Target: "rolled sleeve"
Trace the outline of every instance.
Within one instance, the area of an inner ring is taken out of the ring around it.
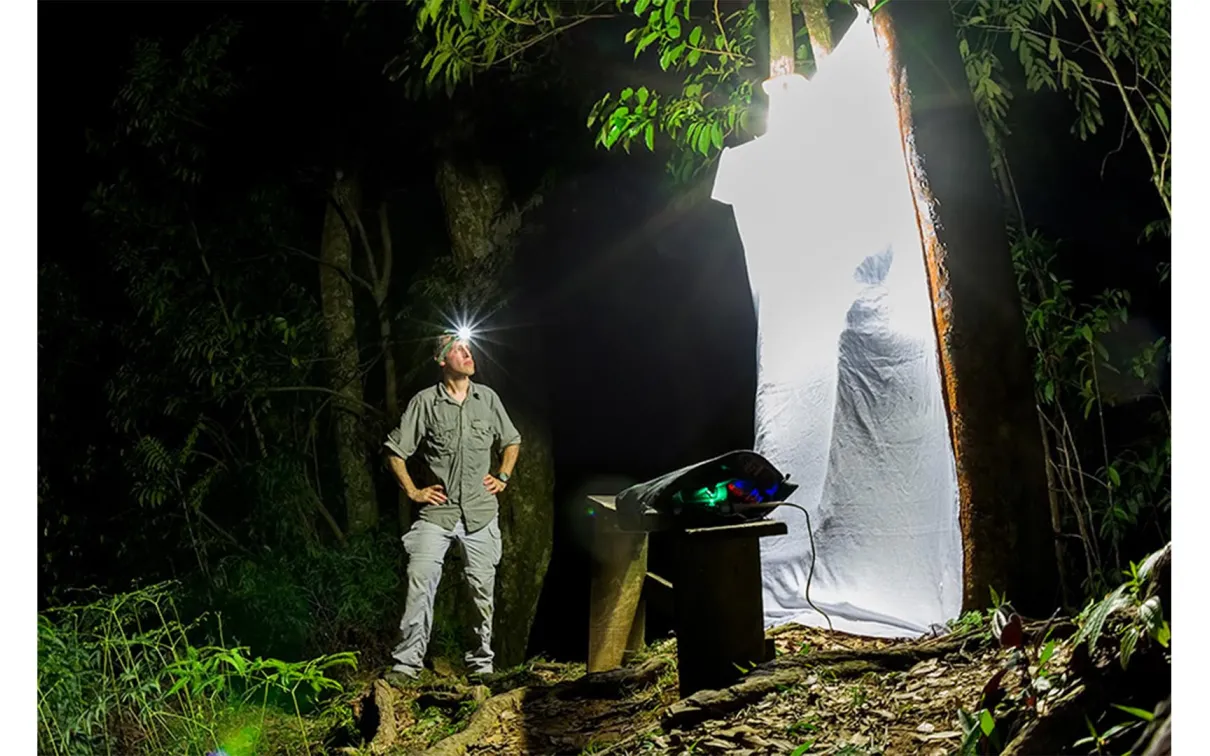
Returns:
[[[414,454],[419,446],[424,435],[424,419],[422,415],[420,397],[414,397],[409,403],[401,418],[400,425],[389,433],[384,444],[388,450],[406,460]]]
[[[494,424],[497,441],[501,449],[521,443],[521,435],[511,420],[498,396],[493,403]]]

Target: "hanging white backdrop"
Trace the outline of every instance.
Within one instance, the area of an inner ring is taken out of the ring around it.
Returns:
[[[816,550],[810,597],[839,630],[879,636],[916,636],[958,615],[962,596],[962,556],[955,468],[942,392],[923,254],[885,61],[864,10],[810,83],[799,77],[771,91],[768,131],[763,137],[722,153],[713,198],[732,205],[745,252],[758,322],[758,377],[755,449],[801,486],[790,500],[810,511]],[[783,506],[772,515],[788,524],[788,535],[762,540],[765,626],[790,622],[823,627],[826,623],[804,598],[811,551],[803,513]]]

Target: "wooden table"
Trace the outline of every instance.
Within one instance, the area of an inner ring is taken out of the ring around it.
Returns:
[[[772,656],[764,637],[759,538],[788,533],[783,521],[763,520],[703,528],[678,528],[672,517],[650,510],[643,516],[640,530],[624,530],[619,526],[614,496],[589,496],[589,507],[595,521],[587,672],[599,672],[619,667],[626,651],[641,648],[644,642],[646,601],[666,601],[672,604],[677,642],[680,696],[685,697],[701,689],[718,689],[733,683],[744,671]],[[673,573],[669,579],[647,572],[648,535],[653,532],[669,532],[673,537]]]

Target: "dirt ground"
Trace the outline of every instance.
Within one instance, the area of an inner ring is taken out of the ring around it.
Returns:
[[[802,626],[788,626],[770,631],[780,659],[808,669],[800,681],[784,686],[731,713],[689,726],[662,729],[660,720],[678,700],[674,639],[653,644],[627,668],[650,667],[647,678],[602,691],[575,691],[573,681],[583,676],[583,666],[537,661],[484,683],[477,691],[456,677],[435,677],[420,685],[390,690],[394,734],[359,753],[421,753],[436,745],[432,753],[504,754],[783,754],[942,754],[954,752],[963,736],[957,709],[975,710],[985,685],[1003,663],[1004,651],[990,643],[972,642],[965,648],[921,661],[902,671],[866,671],[856,675],[844,667],[812,666],[810,661],[822,652],[866,652],[909,647],[914,643],[862,637]],[[498,709],[470,716],[489,696],[511,692],[515,695]],[[471,719],[477,719],[473,736],[457,743]],[[1003,686],[1012,694],[1013,682],[1006,678]]]

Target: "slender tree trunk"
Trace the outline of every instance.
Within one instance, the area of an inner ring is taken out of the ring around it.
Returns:
[[[986,607],[990,586],[1011,596],[1020,611],[1038,616],[1050,613],[1059,600],[1046,480],[1046,463],[1038,431],[1032,374],[1022,323],[1023,317],[1000,203],[991,174],[987,144],[969,90],[947,3],[892,1],[874,15],[875,30],[888,57],[889,82],[897,104],[908,172],[912,183],[930,283],[943,384],[957,469],[964,551],[964,609]]]
[[[320,254],[322,263],[319,267],[321,297],[331,388],[337,395],[332,404],[334,436],[345,501],[347,522],[346,532],[352,536],[370,531],[377,524],[378,512],[371,472],[368,462],[361,415],[364,404],[356,331],[353,287],[346,273],[351,272],[353,241],[347,220],[355,214],[359,198],[356,180],[346,176],[337,176],[325,213]]]
[[[801,6],[805,25],[808,31],[813,57],[817,66],[822,59],[832,52],[833,44],[830,21],[827,12],[827,6],[830,0],[802,0]]]
[[[795,68],[795,53],[792,10],[790,0],[769,0],[769,37],[770,59],[770,78],[793,73]]]

